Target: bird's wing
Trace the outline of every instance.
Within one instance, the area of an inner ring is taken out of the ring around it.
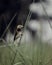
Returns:
[[[14,37],[14,41],[15,41],[17,33],[18,32],[15,32]]]

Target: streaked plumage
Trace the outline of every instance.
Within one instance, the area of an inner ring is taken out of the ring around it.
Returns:
[[[21,35],[23,35],[23,25],[18,25],[14,35],[14,41],[19,38],[20,38]]]

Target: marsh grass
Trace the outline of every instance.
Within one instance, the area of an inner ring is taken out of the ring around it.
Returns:
[[[0,48],[0,65],[52,65],[52,46],[49,45],[49,44],[43,44],[41,43],[41,46],[40,43],[31,43],[31,44],[25,44],[26,43],[20,45],[20,47],[18,47],[13,45],[9,47],[2,47]],[[14,59],[14,56],[16,52],[16,55]],[[14,62],[12,63],[12,61]],[[17,51],[16,51],[17,50]],[[14,60],[14,61],[13,60]]]

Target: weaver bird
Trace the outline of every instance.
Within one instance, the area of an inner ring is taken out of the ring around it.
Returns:
[[[23,25],[18,25],[14,35],[14,41],[19,38],[20,38],[21,35],[22,37],[23,33]]]

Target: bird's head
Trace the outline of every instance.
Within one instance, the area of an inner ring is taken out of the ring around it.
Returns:
[[[24,27],[22,26],[24,25],[18,25],[17,27],[17,31],[22,31]]]

